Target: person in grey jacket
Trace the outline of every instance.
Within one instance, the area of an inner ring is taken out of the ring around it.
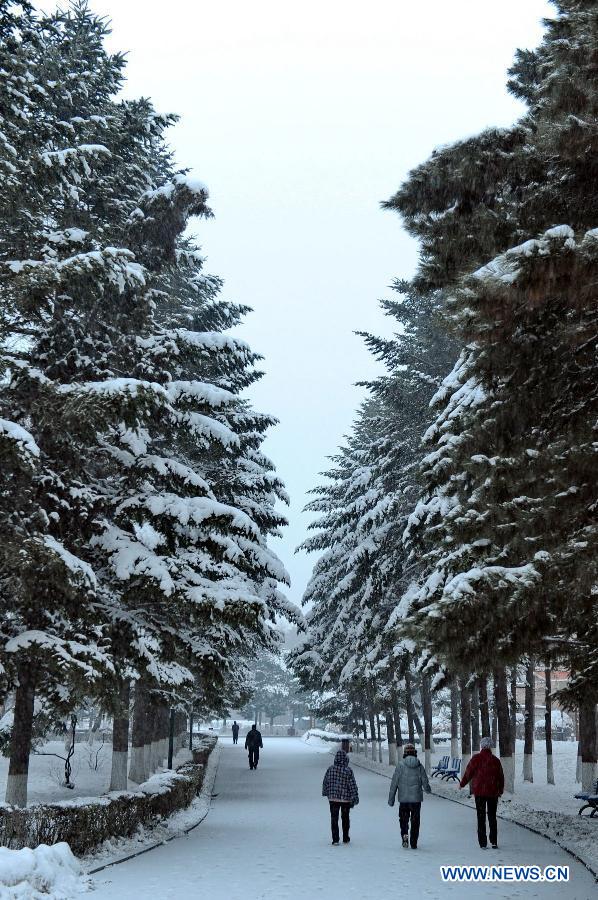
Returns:
[[[389,806],[394,806],[396,794],[399,801],[399,817],[403,848],[417,849],[420,823],[421,804],[423,800],[423,792],[432,793],[425,769],[417,758],[416,748],[412,743],[404,746],[404,755],[395,768],[390,787],[388,802]]]

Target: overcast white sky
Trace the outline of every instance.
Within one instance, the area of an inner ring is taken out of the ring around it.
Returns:
[[[353,331],[357,329],[383,333],[387,325],[376,304],[394,278],[412,274],[417,251],[394,214],[380,211],[379,202],[390,197],[413,166],[426,159],[434,147],[474,133],[489,125],[509,125],[522,109],[505,91],[506,72],[516,47],[535,47],[541,36],[540,18],[551,11],[545,0],[419,0],[368,0],[300,0],[92,0],[93,9],[113,20],[112,48],[129,51],[127,96],[150,95],[159,111],[179,113],[182,119],[170,135],[179,162],[208,184],[216,218],[197,229],[211,271],[225,278],[224,296],[253,307],[241,335],[265,356],[265,376],[253,392],[256,405],[281,419],[266,446],[291,494],[290,525],[279,551],[293,578],[292,598],[299,602],[313,562],[292,552],[305,536],[308,519],[302,512],[307,492],[348,429],[362,393],[352,385],[377,369]]]

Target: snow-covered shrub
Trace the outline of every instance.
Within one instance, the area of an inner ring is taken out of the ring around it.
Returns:
[[[193,750],[193,761],[183,765],[173,772],[161,772],[139,786],[139,790],[134,792],[113,792],[98,798],[81,798],[49,804],[35,804],[27,808],[0,806],[0,845],[14,849],[56,844],[66,840],[75,854],[81,855],[109,838],[131,836],[140,825],[151,825],[160,819],[188,806],[201,789],[208,758],[216,744],[217,738],[207,737],[197,750]]]

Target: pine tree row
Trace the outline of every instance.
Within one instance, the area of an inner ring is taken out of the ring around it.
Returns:
[[[578,708],[584,788],[591,788],[596,766],[596,704],[598,700],[598,520],[597,516],[598,326],[595,289],[598,260],[598,78],[594,62],[598,25],[593,1],[555,0],[555,14],[537,51],[519,51],[510,73],[509,90],[527,105],[526,114],[510,129],[493,129],[439,150],[413,172],[385,206],[399,213],[407,230],[420,241],[420,264],[402,303],[391,308],[402,326],[393,342],[366,339],[388,370],[373,385],[351,435],[311,508],[323,514],[306,549],[322,552],[305,599],[313,604],[306,643],[294,662],[305,678],[325,690],[337,682],[350,695],[359,685],[376,684],[378,693],[395,688],[409,668],[397,663],[408,653],[432,691],[453,682],[493,678],[501,757],[512,776],[512,740],[508,700],[510,668],[534,658],[548,669],[555,663],[571,671],[569,685],[558,699]]]
[[[295,615],[277,587],[288,575],[266,543],[285,521],[274,507],[286,492],[260,448],[271,418],[255,412],[241,394],[259,375],[256,356],[245,343],[228,335],[247,310],[218,300],[219,279],[204,273],[201,252],[185,230],[190,219],[210,216],[207,188],[176,167],[165,136],[175,117],[157,114],[149,100],[119,100],[125,60],[105,50],[106,24],[82,4],[45,18],[27,3],[0,2],[0,497],[0,661],[3,692],[16,691],[6,802],[25,805],[32,731],[37,710],[45,707],[59,719],[90,695],[116,717],[112,788],[126,788],[130,685],[135,684],[131,778],[142,781],[156,764],[147,748],[164,738],[165,710],[188,708],[193,702],[216,709],[243,694],[244,660],[260,649],[275,647],[274,617]]]

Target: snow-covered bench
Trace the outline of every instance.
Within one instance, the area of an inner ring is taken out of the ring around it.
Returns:
[[[458,780],[460,776],[461,766],[461,758],[452,758],[450,764],[445,772],[441,776],[442,780],[446,781],[453,780]]]
[[[594,793],[586,792],[575,794],[575,798],[585,801],[579,810],[578,814],[582,816],[585,810],[590,810],[589,817],[598,817],[598,779],[594,786]]]
[[[448,771],[449,766],[449,762],[450,756],[446,755],[441,758],[437,764],[430,773],[433,778],[444,773]]]

